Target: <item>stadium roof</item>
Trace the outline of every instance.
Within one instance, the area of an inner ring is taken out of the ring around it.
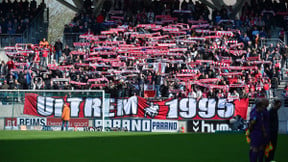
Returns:
[[[224,5],[230,5],[234,6],[232,15],[234,15],[235,16],[241,9],[245,2],[249,1],[247,0],[240,0],[242,1],[236,0],[192,0],[195,1],[200,1],[205,4],[209,7],[213,9],[217,8],[219,9]],[[63,5],[76,12],[82,10],[83,6],[83,4],[85,0],[56,0],[59,2]],[[93,11],[96,15],[97,14],[105,1],[106,0],[92,0],[93,2],[93,7],[92,5]],[[115,0],[111,0],[112,2]],[[147,0],[149,1],[151,0]],[[184,0],[180,0],[182,1]]]

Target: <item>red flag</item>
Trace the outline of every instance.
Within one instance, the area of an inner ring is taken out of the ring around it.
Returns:
[[[239,115],[244,119],[248,118],[247,117],[247,112],[249,103],[249,99],[247,98],[243,99],[245,98],[241,99],[238,99],[234,101],[235,107],[235,116],[238,115]]]

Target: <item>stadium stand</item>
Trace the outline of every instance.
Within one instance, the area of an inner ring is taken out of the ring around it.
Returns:
[[[78,14],[65,28],[64,33],[79,33],[79,39],[70,41],[62,52],[58,62],[54,59],[55,51],[52,45],[44,47],[33,44],[19,44],[5,48],[6,54],[10,59],[7,63],[1,62],[2,89],[103,89],[113,97],[127,97],[135,94],[144,97],[182,97],[187,96],[195,98],[226,98],[233,100],[249,96],[252,100],[256,97],[274,97],[280,81],[285,78],[286,74],[288,47],[280,41],[269,46],[261,44],[262,39],[272,37],[273,31],[279,28],[286,30],[283,24],[287,9],[274,4],[269,3],[244,5],[240,19],[232,19],[229,9],[222,6],[221,10],[214,10],[210,21],[208,7],[202,3],[196,2],[182,3],[180,11],[178,1],[166,1],[162,3],[154,1],[150,4],[133,4],[139,1],[128,1],[122,5],[120,0],[113,9],[109,8],[109,4],[105,4],[101,13],[96,17],[92,16],[89,9]],[[258,6],[256,10],[251,10],[251,6]],[[135,6],[144,6],[142,11]],[[49,59],[40,59],[44,56]]]
[[[33,26],[32,30],[36,30],[33,24],[39,16],[39,15],[43,14],[43,10],[47,7],[43,0],[38,6],[36,1],[34,0],[30,1],[26,0],[19,0],[21,1],[16,0],[12,2],[11,0],[3,0],[0,4],[0,47],[2,47],[13,44],[23,42],[25,38],[28,40],[27,37],[31,37],[32,35],[28,35],[29,33],[30,28]],[[39,20],[37,19],[37,24],[43,24],[43,20]],[[23,35],[25,31],[27,34],[26,38]]]

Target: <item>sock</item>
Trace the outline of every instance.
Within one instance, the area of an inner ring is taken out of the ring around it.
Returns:
[[[258,152],[250,150],[250,162],[257,162]]]
[[[258,154],[258,162],[263,162],[264,154],[264,150],[260,150]]]

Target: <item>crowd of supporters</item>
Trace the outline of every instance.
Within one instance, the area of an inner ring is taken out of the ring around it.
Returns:
[[[201,19],[213,22],[215,24],[219,23],[220,20],[234,18],[233,10],[233,6],[225,6],[223,5],[221,9],[213,9],[211,19],[209,16],[210,12],[207,6],[199,1],[193,2],[192,0],[180,2],[180,0],[150,1],[124,0],[126,1],[116,0],[113,5],[109,0],[105,1],[102,10],[99,15],[95,16],[92,11],[91,7],[92,3],[91,0],[85,0],[83,10],[77,14],[69,24],[65,25],[64,33],[85,33],[89,30],[95,34],[99,34],[102,31],[116,24],[135,26],[135,25],[145,23],[157,23],[158,21],[156,15],[170,15],[173,17],[178,17],[177,22],[188,23],[189,20],[197,20]],[[249,2],[251,3],[246,2],[243,7],[241,13],[240,18],[236,19],[234,24],[238,29],[251,32],[257,29],[259,34],[259,38],[263,37],[270,36],[271,27],[277,26],[287,30],[287,21],[283,20],[286,15],[287,17],[287,3],[283,0],[277,1],[267,0],[263,1],[257,0]],[[111,9],[120,11],[124,12],[111,12]],[[279,36],[283,38],[283,33]],[[252,36],[256,37],[256,34]]]
[[[159,7],[151,7],[155,21],[148,22],[141,18],[135,22],[125,16],[123,20],[121,14],[126,15],[130,12],[135,12],[139,10],[128,11],[128,9],[113,11],[106,9],[110,13],[115,13],[108,19],[116,19],[115,27],[105,31],[99,31],[99,35],[95,35],[91,28],[87,27],[87,32],[81,36],[82,42],[74,42],[74,47],[64,46],[59,39],[52,47],[44,38],[38,45],[26,44],[18,44],[14,47],[6,47],[6,55],[11,58],[7,63],[2,62],[0,66],[1,74],[3,80],[2,89],[53,89],[57,90],[86,89],[103,89],[113,97],[125,97],[135,95],[147,97],[182,97],[187,96],[199,99],[202,97],[206,98],[223,98],[234,99],[246,97],[270,97],[274,95],[280,81],[284,77],[287,64],[288,46],[279,43],[266,46],[260,46],[258,35],[264,36],[271,28],[273,23],[266,29],[251,23],[237,25],[237,21],[226,19],[224,10],[219,11],[221,18],[217,18],[218,12],[215,12],[215,21],[206,20],[206,15],[202,14],[191,18],[191,12],[183,11],[164,12],[157,11],[162,4],[158,3]],[[187,3],[186,7],[196,13],[204,5],[199,3],[193,4]],[[187,23],[178,23],[178,19],[186,19],[187,14]],[[287,87],[282,95],[287,95]],[[122,5],[117,3],[118,7]],[[89,15],[89,8],[87,13]]]
[[[0,34],[20,34],[22,33],[28,28],[31,21],[41,10],[42,9],[46,7],[44,0],[42,2],[39,6],[35,0],[30,1],[26,0],[16,0],[12,2],[11,0],[3,0],[0,4]]]
[[[202,3],[197,2],[195,3],[191,0],[187,3],[185,2],[181,4],[182,10],[190,11],[183,14],[180,12],[173,12],[175,11],[179,11],[180,4],[180,0],[152,1],[124,0],[122,4],[122,0],[116,0],[114,4],[111,4],[111,1],[106,1],[104,2],[102,10],[98,16],[94,16],[91,9],[92,0],[85,0],[84,5],[84,10],[76,15],[70,23],[70,24],[65,25],[64,33],[85,33],[89,29],[95,34],[101,33],[100,31],[110,27],[113,25],[118,24],[134,26],[141,23],[155,23],[157,20],[155,16],[158,15],[171,15],[179,18],[179,22],[184,22],[190,19],[195,19],[193,20],[202,19],[208,20],[209,11],[207,6]],[[119,11],[120,10],[124,12],[111,12],[112,8]],[[114,20],[112,21],[104,21],[106,20]]]

